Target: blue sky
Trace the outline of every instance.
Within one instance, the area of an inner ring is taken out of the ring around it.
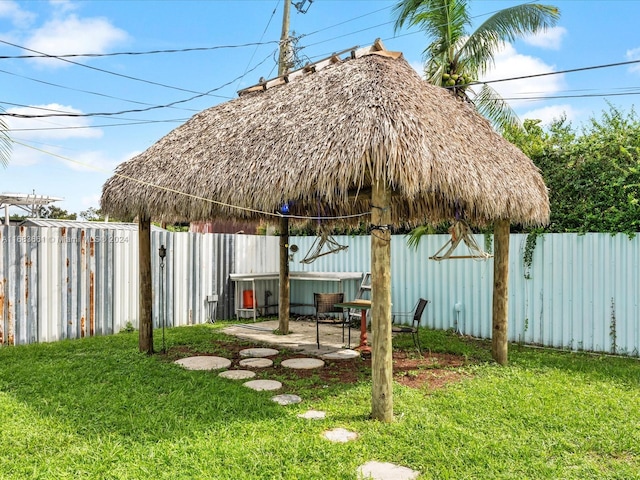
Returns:
[[[20,46],[50,55],[144,52],[156,50],[206,48],[187,52],[66,58],[74,63],[54,59],[0,58],[0,105],[7,113],[33,115],[61,111],[83,114],[110,114],[75,117],[26,118],[3,117],[15,142],[9,166],[0,172],[0,192],[37,193],[65,198],[56,205],[73,213],[98,206],[102,186],[118,164],[140,153],[197,112],[236,97],[237,90],[277,75],[277,44],[282,26],[282,0],[198,1],[107,0],[97,1],[0,1],[0,56],[11,57],[33,54]],[[640,59],[640,0],[562,0],[548,3],[561,8],[561,19],[557,27],[545,34],[506,45],[485,79],[501,79]],[[291,8],[291,30],[299,35],[300,59],[314,62],[338,51],[371,44],[379,36],[389,50],[398,50],[420,72],[423,51],[429,39],[415,28],[394,32],[392,10],[395,0],[314,0],[304,15]],[[640,97],[640,63],[493,84],[494,88],[509,100],[521,118],[538,118],[547,122],[564,114],[576,126],[601,113],[608,102],[628,112]],[[476,27],[492,12],[522,2],[479,0],[470,1]],[[124,113],[119,112],[167,105],[180,102],[171,107]]]

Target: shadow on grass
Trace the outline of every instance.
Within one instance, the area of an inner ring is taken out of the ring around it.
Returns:
[[[256,378],[280,379],[284,388],[274,392],[257,392],[242,386],[243,382],[220,378],[217,371],[190,371],[174,364],[168,356],[158,354],[151,356],[138,353],[136,332],[110,336],[0,349],[0,390],[27,406],[38,416],[48,416],[80,435],[111,433],[146,441],[168,440],[193,435],[204,430],[243,421],[271,421],[288,415],[287,410],[270,399],[275,395],[287,392],[305,396],[307,401],[341,394],[356,384],[338,384],[319,377],[297,378],[294,372],[281,368],[281,374],[270,376],[258,371]],[[213,354],[228,357],[229,338],[210,325],[167,330],[167,344],[170,350],[183,344],[194,354]],[[237,340],[238,347],[243,348],[250,344]],[[283,351],[284,356],[293,352]]]

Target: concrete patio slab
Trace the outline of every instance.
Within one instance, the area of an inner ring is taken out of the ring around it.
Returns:
[[[319,357],[326,354],[346,349],[347,333],[345,329],[345,342],[342,341],[342,328],[336,325],[326,324],[320,324],[320,349],[316,343],[316,325],[314,321],[300,320],[290,320],[289,325],[290,334],[282,335],[273,333],[278,327],[278,319],[254,323],[239,324],[226,327],[222,331],[227,334],[258,343],[267,344],[302,352],[308,355]],[[351,328],[351,347],[357,346],[359,337],[359,330]]]

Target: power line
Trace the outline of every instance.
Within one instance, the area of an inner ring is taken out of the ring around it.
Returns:
[[[6,55],[0,56],[0,59],[31,59],[54,58],[58,59],[83,57],[92,58],[118,56],[133,56],[148,55],[170,53],[181,53],[197,51],[211,51],[221,49],[231,49],[248,47],[253,46],[259,46],[279,43],[276,41],[261,42],[248,43],[235,45],[225,45],[206,47],[198,47],[175,49],[154,50],[137,52],[132,51],[126,52],[98,53],[86,53],[70,54],[50,55],[46,54],[26,55],[20,55],[10,56]],[[24,47],[17,46],[1,40],[1,43],[5,43],[9,45],[28,50]]]
[[[34,82],[46,85],[68,90],[75,91],[88,94],[102,97],[116,100],[142,105],[152,106],[153,104],[113,96],[106,94],[80,89],[78,89],[38,79],[18,74],[4,70],[0,69],[0,73],[2,73],[24,79]],[[182,110],[195,111],[199,111],[194,109],[184,109]]]
[[[85,68],[131,80],[162,87],[185,92],[197,94],[201,96],[208,95],[195,91],[173,86],[168,85],[152,81],[118,73],[84,64],[56,56],[30,49],[26,47],[11,43],[4,40],[0,40],[0,43],[19,48],[36,53],[46,58],[58,60]],[[211,95],[217,97],[219,95]],[[220,98],[226,98],[225,96]]]
[[[458,85],[454,87],[443,87],[448,89],[459,88],[462,86],[470,86],[518,80],[585,71],[622,66],[640,63],[640,60],[629,61],[575,68],[552,72],[548,72],[493,80],[472,82],[465,85]],[[160,105],[142,109],[127,110],[119,112],[101,113],[91,113],[79,114],[63,112],[57,113],[38,115],[17,114],[4,112],[0,112],[0,116],[6,116],[18,118],[72,117],[107,116],[120,115],[126,113],[137,113],[162,108],[166,108],[179,103],[183,103],[205,95],[202,94],[188,99],[178,101],[165,105]],[[636,92],[621,92],[617,93],[587,94],[527,97],[502,98],[504,100],[537,100],[571,98],[582,98],[615,96],[634,95],[639,94]],[[223,88],[247,74],[243,75],[211,91]],[[270,58],[271,54],[252,69],[256,69],[263,63]],[[29,106],[16,104],[8,102],[0,102],[9,105],[24,107]],[[52,110],[41,107],[30,107],[45,110]]]
[[[628,65],[640,63],[640,60],[633,60],[629,61],[583,67],[576,68],[553,72],[548,72],[537,74],[533,74],[508,78],[478,82],[473,82],[468,85],[481,84],[485,84],[502,82],[515,80],[528,79],[552,75],[584,71]]]
[[[32,128],[12,128],[9,130],[13,133],[14,132],[40,131],[63,130],[90,129],[97,128],[102,128],[126,126],[137,125],[160,123],[183,123],[189,119],[187,118],[180,118],[182,119],[177,119],[134,121],[122,123],[106,124],[92,125],[76,126],[54,127]]]
[[[66,112],[36,115],[21,114],[15,113],[0,112],[0,116],[19,118],[34,118],[57,117],[85,117],[121,115],[127,113],[139,113],[159,109],[172,107],[178,104],[185,103],[204,96],[208,96],[212,92],[219,90],[233,83],[247,74],[242,75],[222,85],[203,93],[198,94],[188,98],[168,103],[169,104],[151,106],[146,108],[123,110],[116,112],[104,112],[76,113]],[[270,53],[265,59],[249,71],[255,70],[270,58]],[[15,105],[8,102],[0,102],[10,105]]]
[[[258,49],[258,46],[263,39],[276,13],[278,4],[280,3],[280,0],[276,0],[276,5],[275,5],[270,17],[264,30],[256,47],[253,52],[251,57],[248,62],[244,72],[243,77],[248,73],[247,71]],[[239,88],[240,80],[236,86],[236,91]],[[279,45],[279,42],[274,42]],[[289,0],[284,0],[287,1]]]

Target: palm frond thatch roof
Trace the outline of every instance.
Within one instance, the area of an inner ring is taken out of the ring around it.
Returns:
[[[369,55],[341,61],[278,86],[249,93],[199,113],[138,156],[122,164],[103,187],[102,210],[117,216],[147,215],[156,220],[203,220],[219,217],[254,218],[260,214],[231,207],[236,206],[267,212],[278,212],[283,202],[290,202],[292,215],[337,215],[360,214],[371,210],[369,193],[373,178],[385,180],[392,190],[391,216],[393,224],[435,223],[462,215],[470,223],[485,224],[497,219],[510,219],[512,223],[543,224],[549,220],[548,192],[537,168],[522,152],[502,138],[472,106],[457,100],[444,89],[425,83],[403,58]]]

